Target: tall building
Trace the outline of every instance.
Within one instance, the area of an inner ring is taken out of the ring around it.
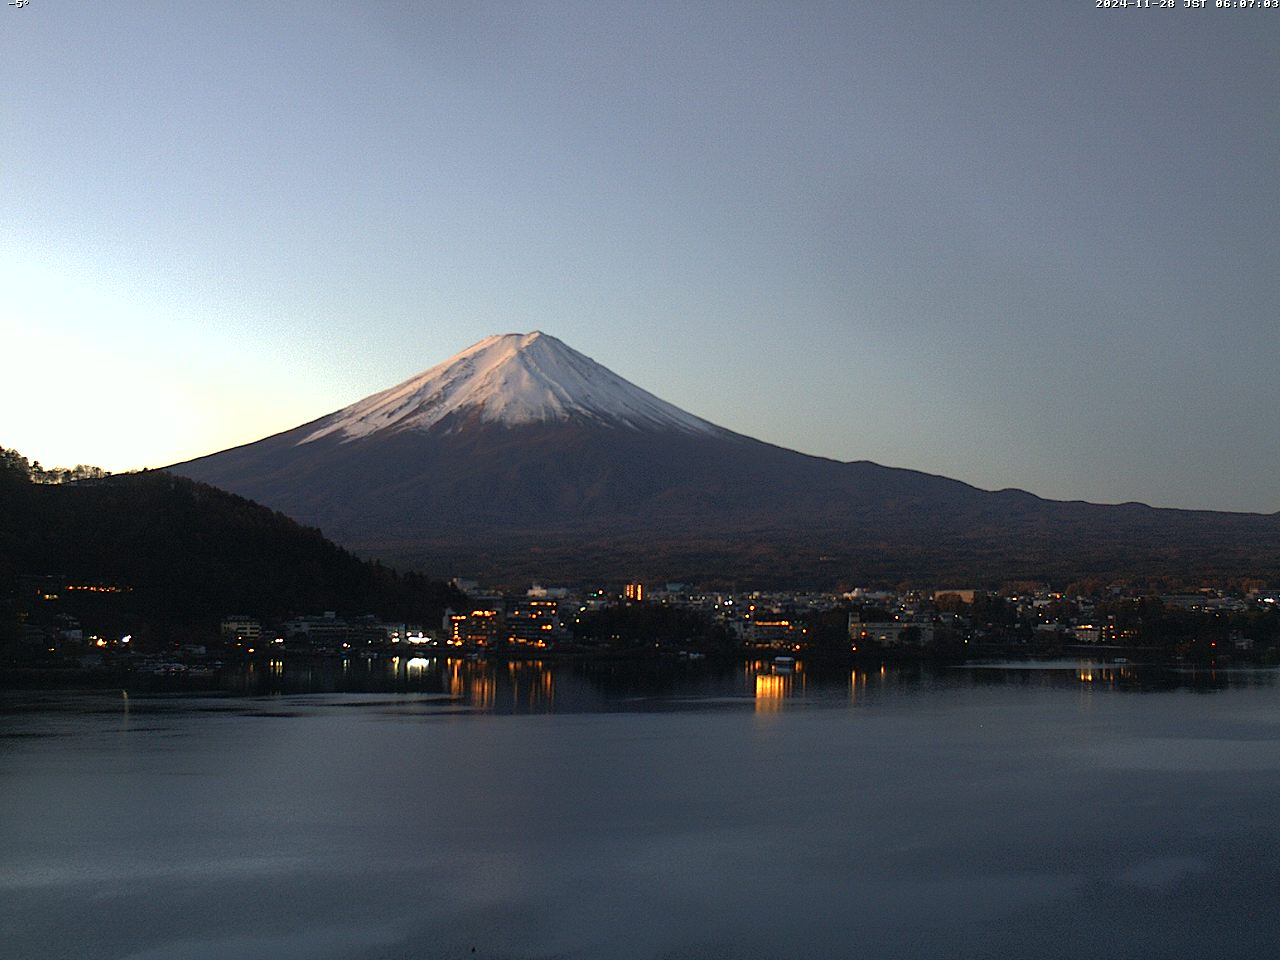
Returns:
[[[482,608],[473,609],[469,614],[451,614],[447,616],[450,642],[454,645],[492,646],[497,640],[501,630],[501,612],[498,605],[488,605]]]
[[[624,591],[625,599],[638,602],[643,601],[645,597],[645,589],[643,584],[638,582],[632,582],[626,584]]]
[[[507,615],[507,639],[511,644],[545,647],[561,636],[559,620],[558,601],[553,599],[542,599],[528,598],[511,606]]]
[[[259,643],[261,636],[261,624],[258,620],[242,615],[231,615],[224,618],[221,623],[220,630],[222,639],[225,643],[237,645]]]

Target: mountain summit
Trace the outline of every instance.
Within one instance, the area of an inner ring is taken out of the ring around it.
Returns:
[[[536,579],[596,583],[627,578],[820,587],[881,581],[980,583],[1010,579],[1063,580],[1079,576],[1280,576],[1280,517],[1155,509],[1141,504],[1104,505],[1048,501],[1019,490],[984,491],[955,480],[863,461],[844,463],[803,454],[719,428],[648,393],[553,337],[535,332],[492,336],[412,379],[293,430],[169,468],[270,506],[364,554],[438,574],[477,575],[490,584],[515,586]]]
[[[697,434],[713,434],[720,429],[641,389],[552,336],[536,331],[489,336],[440,364],[396,386],[366,398],[326,418],[324,424],[299,442],[304,443],[335,435],[349,441],[385,430],[441,428],[452,432],[475,422],[513,426],[574,420],[637,429],[672,429]]]

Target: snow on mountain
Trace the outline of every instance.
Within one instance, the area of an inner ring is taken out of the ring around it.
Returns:
[[[427,430],[454,414],[477,415],[482,422],[510,425],[576,420],[640,429],[672,429],[693,434],[723,434],[721,428],[690,414],[627,381],[556,338],[536,331],[490,336],[440,364],[396,386],[373,395],[332,414],[321,427],[299,441],[299,445],[338,433],[345,442],[391,428]]]

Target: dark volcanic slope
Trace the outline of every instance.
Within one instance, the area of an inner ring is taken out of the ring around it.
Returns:
[[[513,583],[537,577],[573,580],[629,577],[815,584],[903,578],[973,580],[1084,575],[1274,575],[1280,572],[1280,520],[1273,516],[1154,509],[1140,504],[1108,505],[1047,501],[1021,491],[988,492],[945,478],[863,462],[843,463],[812,457],[725,432],[716,436],[570,423],[504,425],[447,422],[430,431],[391,430],[343,443],[331,436],[299,446],[314,424],[175,467],[173,471],[231,490],[315,525],[356,550],[438,573],[465,573]]]
[[[541,578],[576,581],[632,577],[818,585],[884,579],[1057,578],[1082,574],[1224,574],[1269,576],[1280,573],[1280,522],[1276,517],[1155,510],[1138,504],[1110,506],[1045,501],[1021,491],[986,492],[945,478],[863,462],[841,463],[796,453],[718,428],[637,387],[553,337],[536,332],[492,336],[417,376],[296,430],[174,467],[174,471],[271,505],[363,552],[437,573],[468,573],[505,584]]]

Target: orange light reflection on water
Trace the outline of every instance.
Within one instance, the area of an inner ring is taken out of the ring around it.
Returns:
[[[783,703],[789,692],[791,681],[790,676],[764,673],[758,673],[755,678],[755,707],[757,713],[773,713],[782,709]]]

